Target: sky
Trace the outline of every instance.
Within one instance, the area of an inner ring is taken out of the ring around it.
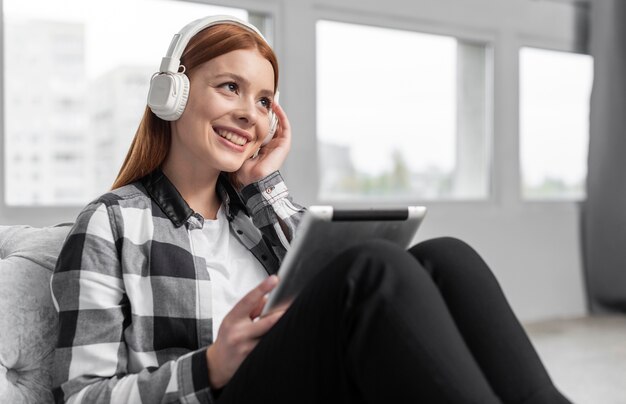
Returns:
[[[389,157],[394,149],[401,151],[410,167],[415,170],[422,170],[429,166],[436,166],[446,170],[452,169],[455,156],[456,108],[456,42],[453,38],[326,21],[319,21],[317,25],[317,78],[318,82],[317,105],[317,132],[320,139],[329,142],[351,146],[353,163],[362,171],[372,174],[390,168],[391,161]]]
[[[529,48],[522,48],[520,54],[520,159],[525,181],[529,184],[537,184],[546,176],[563,179],[567,182],[574,182],[586,177],[589,128],[589,101],[591,93],[593,70],[593,62],[591,56]]]

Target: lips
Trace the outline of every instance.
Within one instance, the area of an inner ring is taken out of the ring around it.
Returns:
[[[226,129],[219,128],[214,131],[221,137],[235,144],[240,146],[244,146],[244,145],[249,142],[247,138],[239,134],[233,132]]]

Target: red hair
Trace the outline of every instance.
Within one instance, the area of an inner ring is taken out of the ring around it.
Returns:
[[[264,39],[252,31],[237,25],[225,23],[209,27],[201,31],[190,40],[181,57],[181,62],[185,67],[187,75],[191,73],[202,64],[217,57],[236,50],[247,49],[255,49],[266,59],[271,63],[274,73],[274,88],[277,89],[278,79],[278,62],[274,52]],[[157,116],[147,107],[128,152],[112,188],[115,189],[134,182],[153,171],[161,165],[167,156],[171,142],[171,125]]]

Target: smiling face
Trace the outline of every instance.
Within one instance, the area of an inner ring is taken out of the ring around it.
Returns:
[[[168,158],[191,166],[193,170],[209,170],[215,173],[237,171],[242,165],[260,146],[269,130],[269,114],[274,93],[274,73],[271,63],[255,49],[242,49],[223,54],[200,65],[189,74],[190,86],[188,102],[180,119],[172,123],[172,138]]]

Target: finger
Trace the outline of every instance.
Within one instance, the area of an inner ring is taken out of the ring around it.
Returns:
[[[272,106],[273,110],[277,116],[279,122],[279,126],[285,131],[290,131],[291,129],[290,123],[286,113],[282,107],[282,106],[275,102]]]
[[[260,316],[267,301],[268,299],[266,294],[261,300],[258,305],[250,314],[250,319],[254,319]]]
[[[281,310],[270,313],[266,316],[258,318],[258,320],[252,323],[248,330],[248,334],[250,338],[259,338],[266,334],[278,321],[282,317],[286,310]]]
[[[278,279],[276,275],[271,275],[249,292],[235,305],[231,311],[236,317],[250,317],[250,315],[260,303],[266,294],[274,288],[278,284]]]
[[[267,316],[270,315],[275,312],[283,312],[287,310],[291,304],[291,303],[293,299],[288,300],[278,304],[274,305],[274,307],[270,309],[265,313],[264,312],[263,316]]]

